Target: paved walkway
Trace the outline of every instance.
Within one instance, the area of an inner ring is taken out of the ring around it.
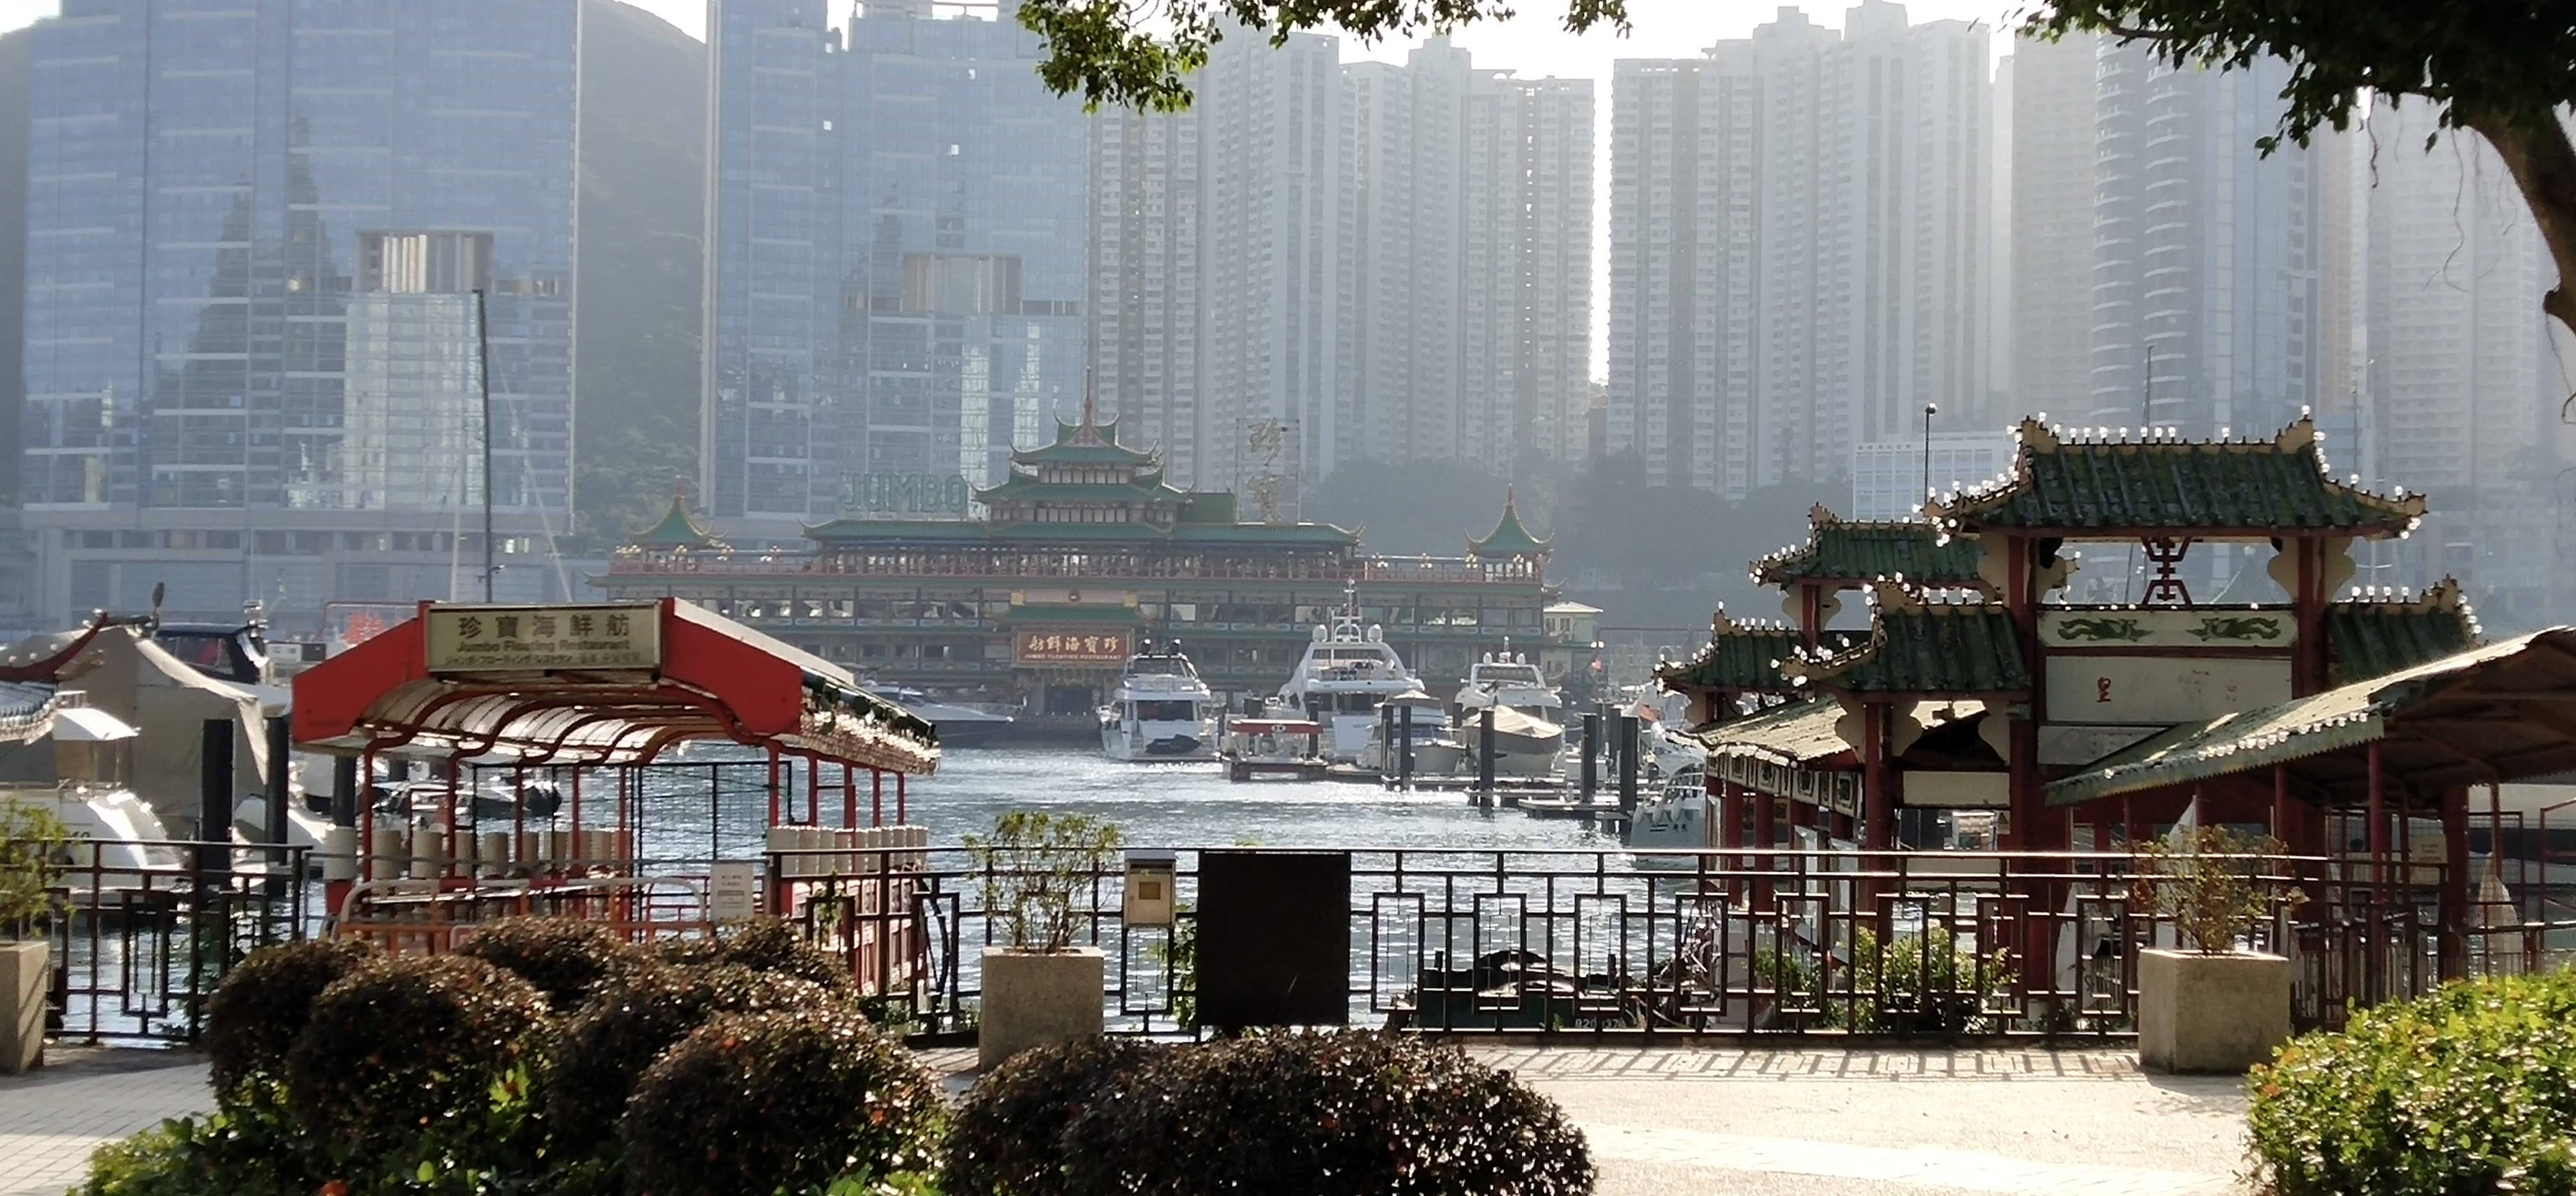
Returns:
[[[1704,1196],[2230,1196],[2241,1161],[2244,1102],[2236,1080],[2146,1077],[2123,1051],[1850,1051],[1773,1048],[1483,1048],[1476,1055],[1518,1073],[1561,1103],[1585,1130],[1602,1173],[1600,1196],[1688,1193]],[[188,1054],[145,1050],[57,1050],[51,1067],[27,1077],[0,1077],[0,1196],[57,1196],[79,1180],[96,1144],[207,1106],[204,1066]],[[925,1053],[956,1089],[970,1081],[971,1049]]]

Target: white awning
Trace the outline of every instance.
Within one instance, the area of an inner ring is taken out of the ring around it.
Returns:
[[[115,742],[135,737],[139,732],[133,727],[103,710],[86,707],[57,708],[53,713],[53,737],[58,740],[72,742]]]

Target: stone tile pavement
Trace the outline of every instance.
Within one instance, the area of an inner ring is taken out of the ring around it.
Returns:
[[[2227,1196],[2241,1162],[2244,1102],[2236,1080],[2147,1077],[2119,1050],[1837,1050],[1776,1047],[1475,1047],[1478,1057],[1517,1072],[1561,1103],[1586,1132],[1602,1171],[1601,1196],[1691,1192],[1697,1196]],[[0,1078],[0,1196],[55,1196],[78,1181],[96,1144],[207,1105],[204,1066],[185,1053],[151,1050],[66,1050],[33,1076]],[[924,1051],[955,1092],[971,1081],[972,1049]]]

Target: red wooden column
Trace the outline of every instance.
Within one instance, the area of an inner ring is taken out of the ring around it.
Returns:
[[[2287,847],[2296,842],[2296,832],[2289,826],[2292,816],[2288,768],[2284,762],[2273,767],[2273,785],[2271,815],[2271,836]]]
[[[1753,869],[1766,875],[1775,869],[1777,845],[1775,821],[1776,799],[1773,795],[1754,790],[1749,793],[1754,805],[1755,854],[1752,860]],[[1767,878],[1756,883],[1754,899],[1756,911],[1767,913],[1771,908],[1773,886]],[[1792,817],[1796,815],[1796,804],[1792,802]]]
[[[2377,916],[2386,899],[2388,834],[2382,742],[2374,739],[2366,748],[2367,773],[2366,830],[2367,852],[2370,858],[2370,907],[2373,918]]]
[[[2442,796],[2441,817],[2444,840],[2444,861],[2438,908],[2440,920],[2440,975],[2444,980],[2465,977],[2467,960],[2466,939],[2469,918],[2468,847],[2468,789],[2463,786],[2446,789]]]

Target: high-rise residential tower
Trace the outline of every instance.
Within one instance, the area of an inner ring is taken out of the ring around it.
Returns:
[[[25,520],[38,548],[37,607],[52,618],[100,607],[142,609],[161,585],[170,617],[224,618],[259,600],[284,631],[318,630],[327,601],[481,597],[487,435],[498,596],[538,597],[564,588],[541,556],[548,533],[569,530],[579,12],[576,0],[247,0],[216,8],[113,0],[71,0],[35,33],[27,238]],[[488,329],[491,420],[483,417],[479,345]]]
[[[2173,426],[2192,436],[2280,427],[2317,403],[2321,368],[2323,179],[2310,151],[2292,145],[2264,158],[2254,143],[2274,128],[2288,65],[2267,58],[2235,71],[2172,66],[2156,61],[2146,47],[2103,41],[2098,48],[2096,197],[2091,402],[2078,418],[2107,427]]]
[[[1184,488],[1202,483],[1202,456],[1215,442],[1202,401],[1203,355],[1202,117],[1198,110],[1156,115],[1106,106],[1093,116],[1091,128],[1091,288],[1087,310],[1089,343],[1100,411],[1119,417],[1123,433],[1163,452],[1168,477]]]
[[[1909,26],[1902,5],[1863,0],[1836,34],[1794,10],[1697,60],[1621,62],[1614,86],[1610,449],[1641,453],[1658,481],[1738,494],[1757,486],[1839,479],[1849,472],[1853,443],[1919,436],[1923,403],[1963,412],[1983,404],[1988,386],[1991,87],[1984,30],[1958,21]]]
[[[2060,41],[2019,38],[2012,57],[2011,236],[1997,248],[2011,266],[2010,403],[2006,410],[1989,412],[1987,422],[2001,424],[2024,414],[2044,412],[2061,419],[2092,411],[2092,372],[2096,55],[2092,37],[2074,34]]]
[[[1087,296],[1088,136],[1079,102],[1047,93],[1033,72],[1040,46],[1007,12],[935,19],[926,0],[865,4],[840,32],[821,0],[721,0],[712,7],[706,475],[710,510],[737,535],[793,536],[804,522],[844,511],[925,515],[944,496],[1000,480],[1013,441],[1033,442],[1051,413],[1071,413],[1081,404]]]
[[[1472,76],[1466,108],[1459,312],[1461,359],[1456,379],[1459,457],[1500,473],[1524,454],[1576,461],[1583,455],[1582,416],[1589,389],[1592,333],[1595,87],[1591,79],[1517,79],[1496,71]]]

